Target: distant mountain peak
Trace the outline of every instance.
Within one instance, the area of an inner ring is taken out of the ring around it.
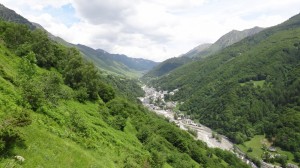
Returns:
[[[221,48],[224,48],[237,42],[245,38],[246,37],[253,35],[263,30],[265,28],[257,27],[258,26],[249,29],[246,29],[241,31],[237,30],[233,30],[228,33],[227,33],[217,40],[214,44],[215,46],[216,44],[221,46]]]

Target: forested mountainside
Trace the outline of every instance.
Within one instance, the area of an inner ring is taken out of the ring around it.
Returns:
[[[196,47],[185,54],[181,55],[180,57],[176,57],[168,59],[164,61],[156,66],[142,77],[143,81],[148,81],[152,79],[152,78],[156,78],[167,74],[173,70],[180,67],[185,64],[196,60],[200,60],[204,58],[214,54],[227,47],[249,36],[251,36],[263,30],[263,28],[257,27],[253,27],[255,28],[248,29],[241,31],[233,30],[219,38],[215,43],[211,44],[203,44]]]
[[[49,39],[47,33],[39,29],[30,30],[27,26],[8,22],[0,21],[0,163],[0,167],[117,167],[233,167],[248,167],[232,153],[216,149],[210,149],[203,142],[194,140],[191,135],[145,109],[142,105],[137,102],[132,98],[143,93],[134,82],[112,76],[103,75],[92,63],[85,60],[77,49],[66,47]],[[13,158],[17,155],[26,159],[22,162]]]
[[[242,143],[257,134],[261,135],[265,134],[274,145],[294,153],[295,161],[300,162],[300,71],[300,15],[296,15],[285,22],[279,25],[266,29],[255,35],[249,37],[223,50],[217,54],[200,61],[189,63],[156,80],[151,84],[164,90],[169,90],[180,89],[171,99],[185,102],[180,108],[188,114],[192,115],[193,118],[223,134],[225,134],[236,143]]]
[[[68,47],[75,47],[79,49],[83,54],[86,59],[93,61],[95,65],[103,71],[107,72],[108,74],[112,74],[136,78],[141,76],[158,64],[158,63],[153,61],[139,58],[132,58],[125,55],[115,54],[111,54],[103,50],[99,49],[95,50],[87,46],[78,44],[77,45],[67,42],[63,39],[59,37],[55,36],[48,32],[47,32],[49,37],[53,40]],[[22,16],[18,14],[14,11],[5,7],[0,3],[0,18],[4,20],[17,23],[24,24],[30,27],[30,29],[34,29],[38,28],[46,31],[42,26],[36,23],[32,23]]]

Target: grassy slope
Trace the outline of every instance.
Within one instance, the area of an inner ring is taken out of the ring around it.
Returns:
[[[264,135],[256,135],[249,141],[244,142],[243,144],[239,144],[238,147],[245,153],[250,156],[254,158],[262,159],[261,157],[264,151],[263,148],[263,144],[266,144],[267,147],[270,147],[271,145],[271,143],[266,139]],[[277,148],[277,152],[273,152],[276,153],[288,156],[288,163],[296,164],[297,166],[297,163],[293,162],[294,157],[292,153],[287,151],[281,150],[278,146]],[[249,148],[252,148],[254,150],[251,152],[247,152]]]
[[[245,86],[247,84],[253,84],[254,87],[263,87],[265,82],[265,80],[260,80],[262,81],[251,81],[243,83],[240,83],[241,86]]]
[[[26,149],[17,149],[16,152],[27,159],[24,166],[29,167],[40,167],[38,166],[46,167],[49,165],[64,165],[64,167],[122,167],[124,159],[130,156],[130,154],[143,154],[148,155],[141,148],[142,146],[137,139],[132,137],[125,133],[117,131],[107,127],[104,122],[94,123],[93,126],[98,132],[104,134],[102,141],[96,144],[98,150],[88,150],[71,140],[74,135],[66,128],[60,126],[55,122],[41,114],[35,114],[33,124],[23,129],[28,146]],[[71,111],[75,109],[79,112],[90,111],[86,116],[86,120],[97,120],[97,122],[101,121],[92,116],[99,116],[98,112],[92,109],[98,109],[93,105],[84,105],[72,102],[66,102],[66,104],[59,107],[63,109],[68,107],[67,111]],[[69,112],[62,111],[64,114]],[[120,150],[124,148],[124,151]]]
[[[48,116],[43,114],[36,113],[32,113],[33,122],[30,126],[21,128],[20,131],[23,132],[26,143],[29,144],[26,149],[18,148],[14,152],[24,157],[27,161],[22,165],[25,167],[47,167],[50,165],[64,165],[64,167],[85,167],[89,165],[88,167],[122,167],[124,160],[131,155],[141,155],[148,156],[147,152],[142,149],[142,146],[135,136],[130,136],[132,131],[134,133],[134,128],[129,129],[130,123],[125,128],[126,132],[117,131],[110,127],[103,121],[99,118],[98,105],[93,103],[82,104],[75,101],[62,101],[57,108],[54,108]],[[73,111],[77,111],[96,132],[102,133],[98,135],[103,139],[97,144],[97,148],[102,150],[86,150],[86,148],[73,141],[74,139],[79,138],[66,127],[63,122],[68,119]],[[0,108],[0,116],[4,116],[21,107],[17,106],[18,93],[15,87],[0,76],[0,104],[2,105]],[[0,61],[1,60],[0,64],[8,74],[14,76],[19,58],[14,56],[1,45]],[[0,161],[0,167],[4,167],[7,165],[16,164],[12,158],[7,158]],[[56,123],[60,119],[61,124]],[[8,57],[4,55],[11,55]]]

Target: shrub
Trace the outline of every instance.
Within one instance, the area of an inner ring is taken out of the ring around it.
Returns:
[[[11,154],[14,147],[17,146],[23,146],[25,145],[24,141],[25,142],[20,132],[14,128],[10,126],[6,127],[4,127],[0,129],[0,155],[9,155]]]

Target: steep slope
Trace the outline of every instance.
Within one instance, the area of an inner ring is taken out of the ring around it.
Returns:
[[[139,77],[154,67],[158,63],[153,61],[139,58],[131,58],[125,55],[111,54],[100,49],[95,50],[87,46],[82,45],[78,44],[79,45],[72,44],[59,37],[55,36],[50,33],[37,23],[32,23],[22,16],[0,4],[0,16],[3,20],[23,24],[29,26],[30,29],[35,29],[37,28],[46,31],[50,38],[55,41],[68,47],[76,47],[84,54],[85,58],[89,60],[94,62],[98,68],[110,74],[115,74],[123,76],[134,77],[134,78]]]
[[[248,29],[241,31],[234,30],[224,35],[220,38],[213,44],[203,44],[196,47],[185,54],[184,54],[179,57],[177,57],[166,60],[159,64],[153,69],[144,75],[142,79],[145,81],[149,81],[150,79],[162,76],[167,74],[173,70],[187,63],[207,57],[214,54],[227,47],[249,36],[251,36],[263,30],[263,28],[257,27],[253,27],[255,28]]]
[[[126,94],[118,93],[120,88],[115,88],[107,77],[99,72],[92,63],[84,61],[78,50],[58,44],[49,39],[47,34],[39,29],[29,30],[26,26],[0,21],[0,61],[0,167],[109,167],[218,167],[247,167],[234,154],[220,150],[208,148],[203,142],[195,141],[191,135],[145,109],[141,105],[129,100]],[[25,161],[15,160],[14,155],[24,157]]]
[[[277,26],[269,28],[228,47],[217,54],[206,58],[201,61],[193,62],[185,65],[171,72],[168,76],[163,76],[152,84],[163,89],[172,90],[178,88],[180,89],[172,99],[186,102],[179,108],[205,124],[228,136],[237,143],[241,143],[250,138],[256,134],[266,134],[273,144],[281,147],[294,153],[297,162],[299,163],[300,141],[300,71],[300,15],[296,15],[287,21]]]

